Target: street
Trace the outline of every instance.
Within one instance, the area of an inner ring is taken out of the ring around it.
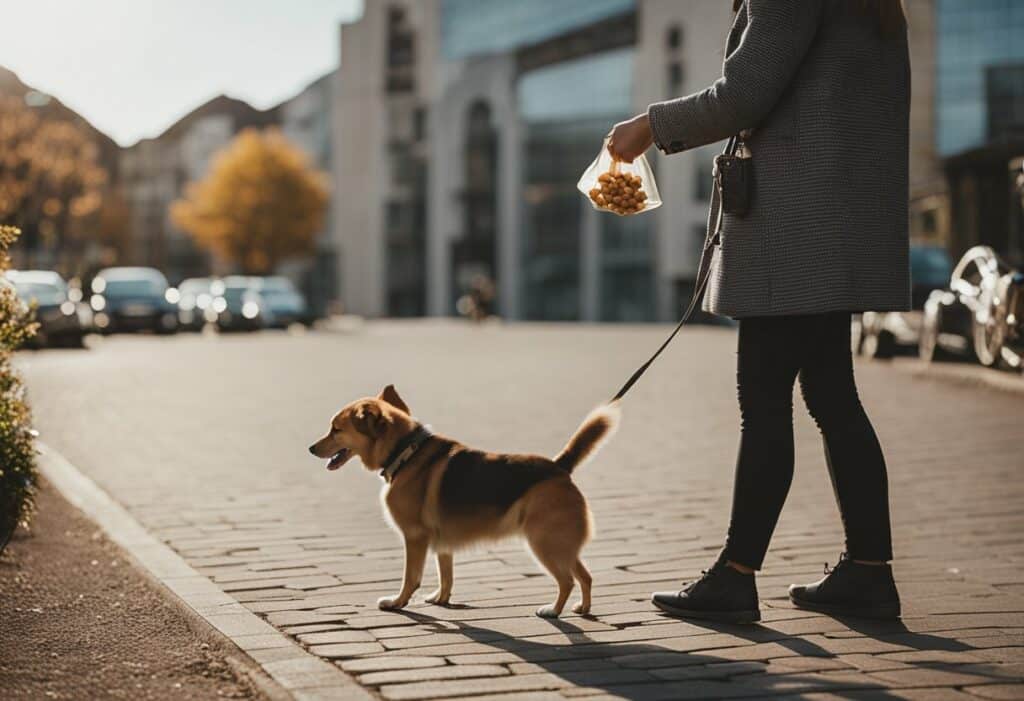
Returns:
[[[110,337],[86,351],[56,350],[19,355],[41,437],[127,508],[142,524],[232,596],[387,699],[477,698],[516,699],[680,699],[823,694],[812,698],[1024,698],[1024,454],[1020,448],[1024,395],[920,377],[880,363],[857,365],[861,395],[887,455],[894,525],[896,577],[905,606],[903,624],[845,621],[794,610],[785,597],[789,583],[815,580],[843,549],[840,524],[816,428],[795,394],[797,474],[758,585],[764,619],[758,626],[697,625],[663,617],[648,602],[650,591],[677,587],[713,563],[727,528],[739,423],[735,394],[735,334],[729,329],[687,328],[624,401],[622,428],[601,454],[574,475],[593,508],[597,533],[583,555],[594,576],[594,616],[541,620],[532,611],[550,600],[555,586],[518,543],[503,543],[456,556],[453,608],[422,604],[437,579],[432,565],[408,613],[378,612],[376,598],[396,593],[402,574],[403,548],[380,514],[380,479],[353,461],[335,473],[306,452],[340,406],[393,382],[419,420],[476,448],[555,455],[589,410],[608,398],[669,332],[665,326],[528,324],[479,326],[424,320],[372,323],[344,332]]]

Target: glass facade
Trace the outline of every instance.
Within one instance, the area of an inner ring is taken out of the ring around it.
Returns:
[[[455,60],[478,54],[502,52],[543,41],[580,27],[635,9],[635,0],[528,0],[441,0],[441,32],[442,54],[445,59]]]
[[[592,160],[611,124],[631,115],[631,93],[634,48],[606,51],[524,73],[517,85],[520,114],[524,124],[522,202],[522,308],[525,318],[544,320],[579,320],[583,315],[581,288],[583,275],[582,234],[586,215],[594,216],[584,198],[575,190],[575,182]],[[608,321],[640,321],[653,319],[655,311],[651,220],[647,217],[621,218],[601,213],[597,218],[597,318]]]
[[[1019,136],[1024,129],[1024,3],[1020,0],[937,0],[937,111],[938,123],[937,146],[941,155],[948,156],[998,140],[1013,133]]]

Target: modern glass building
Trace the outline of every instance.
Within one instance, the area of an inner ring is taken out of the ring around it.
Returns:
[[[517,242],[517,305],[523,318],[543,320],[650,320],[656,316],[652,226],[648,217],[620,218],[594,212],[575,188],[576,181],[595,156],[610,125],[633,114],[636,0],[450,0],[442,0],[440,22],[441,59],[448,62],[473,61],[485,55],[502,54],[515,60],[513,95],[520,167],[518,173],[519,231],[513,233]],[[494,269],[486,244],[486,227],[473,226],[469,215],[454,253],[453,271],[476,269],[472,256],[479,257],[479,270]],[[488,214],[489,194],[482,191],[464,204]],[[473,177],[474,187],[488,178]]]
[[[988,144],[1014,138],[1024,138],[1024,3],[1020,0],[936,0],[937,36],[937,147],[941,156],[946,157]]]
[[[447,60],[456,60],[479,54],[504,52],[559,36],[576,28],[634,10],[635,0],[495,0],[443,0],[441,7],[441,35],[442,57]]]
[[[653,258],[649,217],[620,218],[605,214],[597,215],[575,189],[576,181],[595,156],[610,125],[631,115],[631,88],[635,49],[628,47],[601,52],[524,73],[518,84],[518,101],[525,126],[523,189],[523,308],[526,318],[549,320],[583,319],[583,271],[580,267],[590,261],[583,251],[583,236],[589,224],[596,229],[594,271],[597,294],[596,319],[644,321],[654,317]]]

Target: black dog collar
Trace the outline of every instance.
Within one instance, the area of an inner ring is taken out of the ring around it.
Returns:
[[[433,434],[429,426],[421,425],[413,431],[401,439],[392,450],[380,472],[383,479],[387,482],[391,482],[402,468],[416,452]]]

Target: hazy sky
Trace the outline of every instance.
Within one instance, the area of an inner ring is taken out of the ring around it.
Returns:
[[[0,40],[0,64],[18,74],[22,81],[59,98],[121,144],[128,145],[143,137],[155,136],[188,111],[221,92],[245,100],[263,109],[291,96],[339,62],[338,23],[360,16],[363,0],[0,0],[4,34]]]

